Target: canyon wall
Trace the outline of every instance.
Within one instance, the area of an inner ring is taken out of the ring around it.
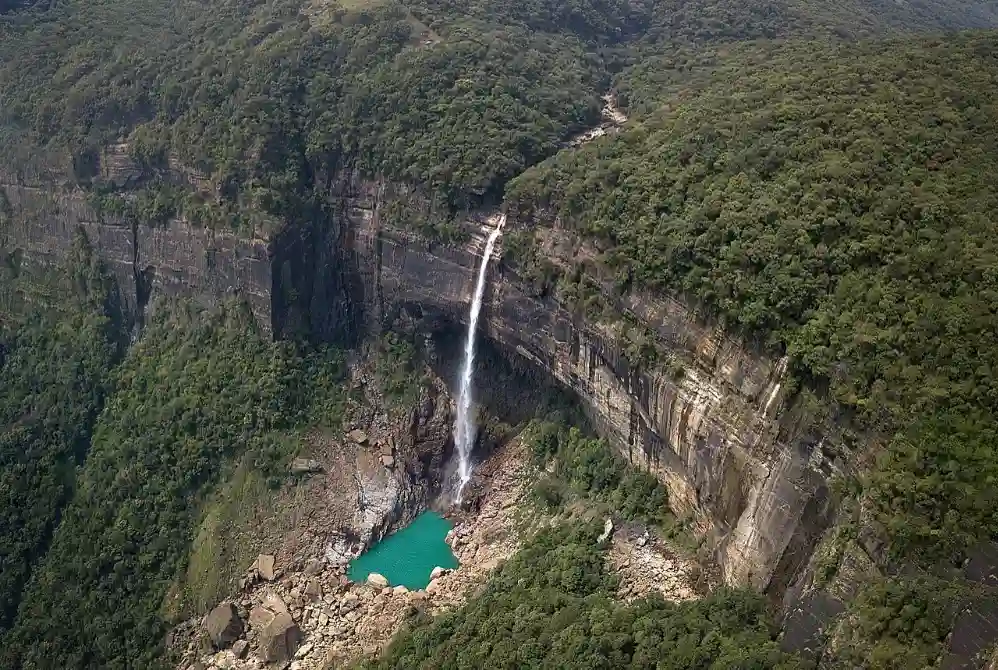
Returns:
[[[819,439],[794,432],[783,391],[786,364],[706,324],[680,302],[636,294],[620,297],[594,279],[616,315],[637,321],[655,336],[657,348],[679,365],[641,367],[628,359],[614,318],[591,319],[551,297],[538,297],[514,269],[493,261],[483,314],[484,329],[502,350],[528,360],[577,394],[598,429],[635,463],[659,476],[668,485],[675,510],[690,517],[709,539],[727,582],[752,585],[779,597],[807,563],[832,514],[827,480],[833,466]],[[86,192],[70,184],[0,172],[0,183],[9,206],[0,226],[0,251],[15,255],[20,265],[42,267],[64,257],[77,231],[82,232],[117,275],[128,306],[138,312],[161,296],[183,296],[209,305],[234,292],[247,298],[261,326],[279,336],[304,333],[326,339],[349,340],[376,329],[403,308],[432,329],[437,322],[458,323],[465,318],[487,226],[485,218],[466,221],[469,241],[454,246],[437,245],[383,221],[382,204],[401,195],[391,185],[361,180],[354,175],[330,177],[322,188],[326,200],[308,220],[290,221],[271,240],[244,240],[230,233],[195,228],[179,218],[159,227],[102,216],[89,205]],[[137,168],[118,156],[101,170],[105,180],[119,185],[133,179]],[[555,222],[538,222],[551,232],[548,255],[570,264],[571,244],[560,244]],[[525,222],[509,221],[511,229]]]
[[[4,205],[0,218],[0,259],[5,254],[26,274],[44,274],[45,269],[59,263],[69,252],[79,234],[83,235],[116,277],[126,309],[131,317],[140,318],[152,296],[184,297],[210,305],[227,295],[242,295],[251,307],[261,327],[269,331],[271,327],[271,265],[268,243],[263,240],[246,240],[230,232],[196,228],[177,218],[157,226],[102,212],[93,206],[90,194],[67,178],[58,178],[59,171],[18,172],[0,167],[0,204]],[[117,152],[102,162],[103,184],[125,185],[134,179],[140,169]]]
[[[636,464],[655,473],[669,488],[672,505],[681,514],[688,514],[710,538],[727,581],[782,593],[807,562],[818,539],[832,519],[827,479],[833,467],[818,438],[797,434],[787,425],[783,389],[786,361],[773,359],[705,324],[679,302],[634,294],[614,299],[611,286],[601,286],[615,313],[633,318],[655,333],[658,348],[681,363],[681,373],[658,368],[644,369],[629,362],[612,320],[592,320],[550,297],[535,297],[528,282],[500,262],[493,261],[483,309],[483,323],[488,336],[509,354],[524,357],[577,394],[597,428]],[[356,182],[341,184],[334,197],[345,204],[344,218],[352,231],[351,261],[360,271],[360,297],[372,323],[384,319],[389,309],[408,308],[428,320],[464,320],[490,223],[482,219],[467,222],[472,239],[459,246],[437,246],[383,223],[379,215],[379,187]],[[545,253],[555,257],[570,246],[553,244]]]

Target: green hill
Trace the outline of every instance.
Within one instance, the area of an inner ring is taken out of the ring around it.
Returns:
[[[944,449],[920,446],[923,462],[899,456],[885,465],[899,470],[884,480],[884,512],[915,546],[897,545],[899,553],[915,547],[944,555],[961,552],[975,540],[998,535],[993,509],[979,509],[998,473],[998,451],[987,425],[998,412],[998,389],[993,372],[998,366],[998,238],[994,216],[998,199],[998,34],[992,32],[946,39],[831,45],[812,43],[740,46],[716,61],[681,104],[667,103],[625,132],[557,156],[516,178],[508,190],[509,205],[524,215],[549,209],[603,251],[601,261],[615,272],[621,287],[681,294],[734,331],[764,340],[773,351],[789,353],[798,383],[833,400],[821,422],[833,411],[869,432],[890,434],[917,422],[930,422],[932,433],[965,433],[965,439]],[[636,72],[632,87],[648,109],[655,96],[653,79]],[[938,509],[950,509],[961,521],[939,524]],[[914,489],[930,485],[933,513]],[[922,441],[931,429],[919,423],[914,431]],[[953,459],[974,467],[948,468]],[[942,482],[929,474],[951,472]],[[653,61],[646,71],[662,73]]]
[[[68,150],[73,156],[72,176],[86,184],[93,175],[94,157],[107,142],[130,138],[133,153],[152,166],[163,165],[167,152],[209,178],[222,198],[170,193],[171,207],[213,225],[266,228],[258,213],[280,216],[294,212],[311,191],[316,172],[350,166],[417,185],[446,209],[460,209],[498,198],[505,183],[524,168],[556,152],[562,139],[597,121],[600,92],[613,74],[654,54],[737,40],[807,35],[834,37],[995,25],[998,16],[992,2],[893,3],[859,0],[839,3],[763,0],[715,3],[666,1],[635,3],[605,0],[507,2],[499,0],[348,3],[286,0],[213,2],[209,12],[198,2],[151,3],[146,0],[69,0],[8,13],[0,19],[0,124],[4,129],[1,155],[14,166],[37,160],[39,145]]]

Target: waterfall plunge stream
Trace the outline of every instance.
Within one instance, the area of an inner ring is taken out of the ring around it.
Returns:
[[[467,333],[464,348],[464,356],[460,374],[456,421],[454,428],[454,439],[459,459],[458,466],[459,482],[455,497],[456,503],[460,504],[464,487],[470,481],[472,472],[471,453],[475,443],[477,427],[473,415],[472,382],[473,376],[477,325],[481,309],[487,275],[487,268],[506,217],[503,213],[498,218],[496,226],[487,239],[470,308]]]

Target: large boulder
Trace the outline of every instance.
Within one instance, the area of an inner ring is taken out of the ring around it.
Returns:
[[[237,640],[243,631],[243,623],[233,603],[223,602],[214,608],[205,619],[205,629],[215,648],[222,649],[227,647]]]
[[[285,614],[290,615],[287,605],[280,596],[272,592],[267,592],[261,604],[254,607],[249,614],[249,621],[250,625],[254,630],[261,631],[271,624],[276,617],[280,614]]]
[[[260,576],[267,581],[272,581],[276,578],[275,561],[275,557],[272,555],[261,554],[258,557],[254,567]]]
[[[245,640],[239,640],[233,644],[232,648],[232,652],[236,659],[244,659],[248,653],[249,643]]]
[[[367,578],[367,582],[372,585],[380,588],[384,588],[389,586],[389,582],[387,578],[382,575],[378,573],[370,573]]]
[[[313,577],[308,580],[304,589],[304,595],[307,600],[311,602],[315,602],[322,598],[323,593],[320,581],[317,578]]]
[[[284,612],[280,612],[274,618],[260,633],[259,642],[259,652],[261,659],[268,663],[283,662],[292,659],[302,640],[303,636],[301,631],[291,616]]]

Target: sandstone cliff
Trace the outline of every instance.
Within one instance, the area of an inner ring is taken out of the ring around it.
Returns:
[[[515,271],[496,261],[491,267],[484,321],[488,334],[508,355],[524,357],[577,394],[596,426],[633,461],[657,474],[668,485],[676,511],[688,514],[708,538],[728,583],[751,584],[779,596],[805,565],[832,516],[827,480],[832,468],[819,440],[791,429],[782,392],[786,365],[702,322],[683,303],[635,293],[617,298],[609,287],[601,287],[614,315],[637,320],[655,335],[656,346],[680,364],[681,373],[630,361],[612,318],[591,319],[553,297],[538,297]],[[463,321],[488,224],[484,219],[467,221],[470,240],[455,246],[435,245],[383,221],[383,204],[400,196],[392,187],[347,175],[328,179],[324,206],[313,220],[291,221],[271,240],[244,240],[230,233],[195,228],[179,218],[157,227],[100,214],[89,204],[87,192],[71,183],[2,172],[0,183],[9,206],[0,229],[0,246],[27,271],[54,262],[67,252],[75,231],[82,231],[116,274],[129,307],[137,315],[158,296],[183,296],[210,303],[233,291],[246,297],[262,327],[279,335],[304,332],[323,338],[351,339],[378,326],[401,309],[432,327]],[[101,171],[104,182],[121,185],[140,179],[141,171],[121,150],[105,156]],[[545,252],[557,261],[570,263],[571,244],[560,244],[555,221],[539,223],[554,230]]]

